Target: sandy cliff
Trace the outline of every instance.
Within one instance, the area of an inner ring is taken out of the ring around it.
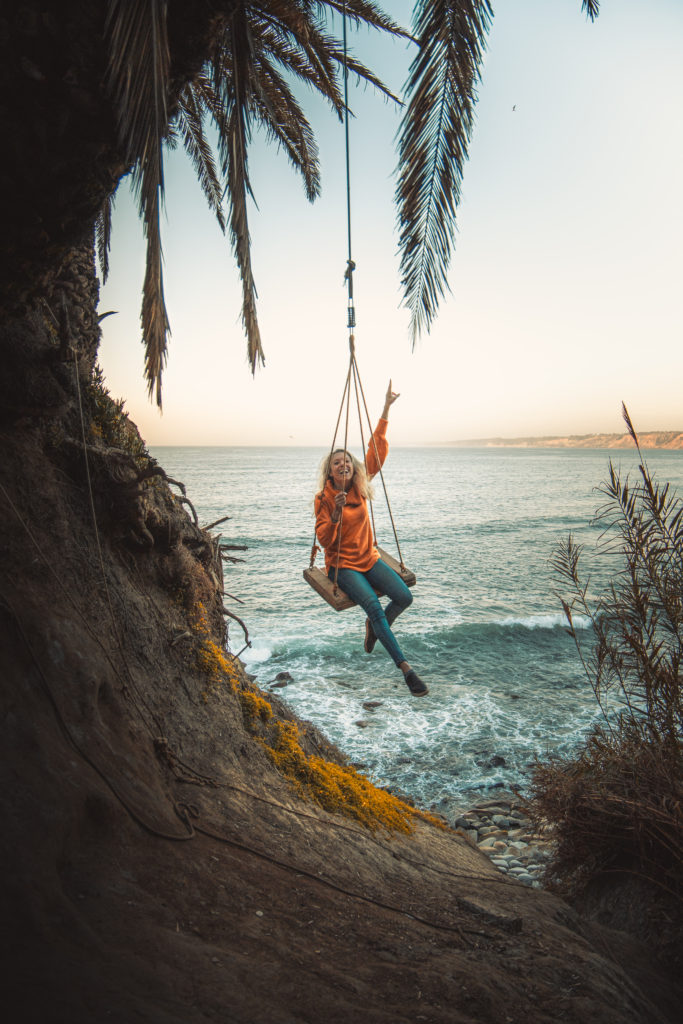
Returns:
[[[506,447],[539,448],[580,448],[591,449],[634,448],[633,439],[626,433],[622,434],[601,433],[597,434],[514,438],[495,438],[462,440],[451,442],[454,447]],[[683,432],[673,431],[638,433],[641,449],[659,449],[678,450],[683,448]]]

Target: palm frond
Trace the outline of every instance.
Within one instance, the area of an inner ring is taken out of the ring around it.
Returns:
[[[157,406],[162,409],[162,373],[166,362],[167,338],[170,333],[170,327],[167,316],[163,290],[162,261],[162,252],[157,211],[151,213],[147,229],[147,249],[141,320],[145,345],[145,373],[150,399],[154,393]]]
[[[582,10],[584,10],[589,18],[593,21],[596,19],[599,14],[599,0],[582,0]]]
[[[370,27],[385,31],[408,39],[411,38],[410,33],[395,22],[376,4],[368,0],[326,0],[316,5],[320,7],[324,7],[341,15],[345,14],[350,23],[357,27]]]
[[[341,69],[345,64],[348,71],[354,74],[357,78],[359,82],[365,82],[370,84],[383,94],[386,99],[390,99],[401,106],[401,101],[383,82],[349,52],[345,55],[343,49],[335,46],[331,51],[332,56]]]
[[[146,376],[149,394],[156,392],[156,402],[161,408],[161,374],[165,363],[169,328],[163,292],[160,221],[164,190],[162,141],[168,130],[167,100],[170,60],[167,30],[167,0],[110,0],[107,21],[110,60],[106,78],[107,86],[112,96],[117,117],[119,137],[128,161],[132,164],[132,182],[147,240],[147,255],[141,319],[145,353]]]
[[[103,284],[107,281],[109,270],[109,255],[111,239],[111,223],[112,213],[115,197],[115,193],[106,197],[103,203],[95,224],[95,241],[97,256]]]
[[[176,117],[176,125],[181,134],[184,147],[192,163],[199,182],[208,204],[218,221],[221,231],[225,232],[225,222],[222,206],[222,187],[217,173],[212,149],[207,140],[204,131],[204,113],[207,108],[207,93],[212,87],[205,74],[201,73],[195,80],[187,85],[180,95]]]
[[[256,90],[254,106],[255,116],[271,138],[281,145],[289,157],[292,165],[303,177],[307,197],[311,202],[320,195],[321,184],[317,143],[309,123],[283,78],[265,57],[261,57],[258,67],[258,86]]]
[[[324,97],[341,118],[345,109],[340,77],[345,57],[339,40],[326,29],[328,18],[344,13],[354,27],[366,26],[396,35],[410,37],[371,0],[235,0],[222,6],[211,42],[211,56],[189,83],[171,82],[167,22],[168,0],[108,0],[106,26],[110,57],[104,81],[113,102],[121,148],[132,171],[132,183],[147,240],[147,260],[141,317],[145,349],[145,371],[149,392],[161,407],[161,376],[165,364],[169,326],[164,297],[160,219],[164,200],[163,145],[174,148],[181,140],[191,160],[205,196],[222,229],[226,228],[222,199],[227,198],[229,235],[243,286],[242,317],[248,341],[248,357],[253,372],[264,359],[256,310],[256,290],[252,271],[247,199],[253,196],[249,179],[247,155],[252,123],[262,125],[269,139],[283,147],[294,167],[302,174],[309,200],[320,194],[318,151],[313,132],[291,89],[290,75]],[[397,102],[397,98],[357,57],[346,55],[347,70]],[[106,276],[108,225],[105,210],[98,228],[98,250]],[[220,175],[204,127],[207,113],[217,126]]]
[[[239,5],[230,18],[220,47],[215,56],[213,70],[217,109],[220,118],[219,147],[223,175],[227,184],[226,192],[230,207],[229,234],[242,280],[242,320],[247,338],[248,358],[253,374],[258,364],[264,365],[265,361],[256,311],[256,291],[251,262],[251,243],[248,222],[247,197],[253,196],[248,172],[247,151],[250,138],[250,109],[253,98],[253,78],[254,56],[248,17],[244,5]]]
[[[409,101],[399,133],[399,174],[396,196],[400,234],[401,272],[404,300],[411,312],[411,327],[413,346],[423,330],[429,330],[440,300],[448,286],[447,274],[456,231],[456,212],[460,197],[461,183],[474,121],[474,109],[485,43],[493,15],[489,0],[419,0],[416,9],[416,33],[421,47],[411,66],[407,86]]]
[[[322,95],[329,101],[340,117],[343,112],[343,97],[337,79],[335,62],[331,57],[323,35],[312,26],[300,35],[269,15],[252,26],[252,36],[255,52],[269,57],[306,84]]]
[[[326,97],[340,117],[344,114],[343,96],[338,77],[344,62],[344,51],[338,39],[325,30],[323,18],[316,20],[312,18],[303,21],[296,14],[297,5],[280,0],[271,0],[260,18],[252,22],[252,30],[255,46],[259,44],[283,65]],[[374,4],[358,3],[347,3],[347,17],[356,25],[365,24],[405,38],[408,34],[391,20],[382,15]],[[366,82],[395,102],[401,102],[376,75],[352,54],[348,53],[346,59],[348,69],[362,81]],[[341,11],[344,5],[340,3],[320,3],[315,5],[323,11],[326,7],[334,11]],[[367,22],[362,17],[362,11],[367,11]]]

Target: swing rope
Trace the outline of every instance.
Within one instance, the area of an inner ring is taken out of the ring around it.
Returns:
[[[346,175],[347,236],[348,246],[347,266],[345,275],[348,285],[348,310],[347,327],[351,332],[356,324],[353,291],[353,273],[355,266],[352,256],[351,229],[351,196],[350,173],[349,107],[348,96],[347,29],[346,2],[344,1],[342,11],[343,33],[343,63],[344,97],[345,151]],[[353,348],[353,333],[348,341]]]
[[[394,536],[401,570],[405,569],[395,524],[369,414],[355,354],[355,337],[353,332],[356,322],[353,288],[353,273],[356,268],[352,255],[350,162],[347,44],[347,26],[346,3],[342,5],[343,39],[344,116],[345,132],[346,194],[348,255],[344,279],[347,284],[347,326],[349,330],[349,340],[350,360],[329,455],[331,459],[345,406],[346,406],[343,453],[346,459],[348,452],[348,437],[352,380],[354,388],[364,460],[367,473],[367,453],[365,447],[361,399],[367,422]],[[335,597],[338,592],[338,577],[344,510],[342,505],[340,512],[333,586]],[[368,498],[374,541],[377,546],[377,536],[372,499]],[[314,532],[314,542],[312,547],[309,568],[313,568],[316,556],[320,549]]]

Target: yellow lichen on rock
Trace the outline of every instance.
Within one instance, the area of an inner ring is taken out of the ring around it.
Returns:
[[[326,811],[343,814],[356,820],[370,829],[384,828],[389,831],[411,833],[418,817],[440,828],[445,827],[442,821],[412,806],[386,790],[377,787],[352,767],[306,753],[302,745],[302,735],[297,723],[276,718],[272,706],[240,671],[239,663],[232,660],[211,637],[205,610],[199,603],[192,628],[200,640],[197,652],[198,665],[211,681],[203,699],[208,700],[210,691],[218,695],[224,685],[239,698],[246,723],[271,760],[278,770],[296,789],[301,796],[311,799]]]
[[[371,829],[381,828],[406,833],[413,831],[415,816],[428,817],[387,791],[376,787],[352,767],[334,763],[317,756],[307,755],[301,746],[299,730],[295,723],[277,721],[268,740],[259,740],[280,772],[294,784],[300,794],[312,799],[327,811],[344,814],[355,819]]]
[[[220,690],[222,684],[226,684],[232,692],[236,692],[240,685],[240,677],[234,662],[219,645],[211,637],[206,612],[203,605],[200,601],[197,606],[192,624],[192,628],[199,641],[196,653],[198,667],[209,677],[209,686],[203,695],[206,702],[210,691]]]
[[[264,722],[268,722],[273,716],[273,712],[271,704],[257,693],[242,686],[238,691],[238,695],[242,704],[243,711],[248,719],[258,719]]]

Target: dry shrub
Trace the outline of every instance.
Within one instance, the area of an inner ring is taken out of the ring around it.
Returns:
[[[546,883],[569,896],[579,894],[596,878],[612,873],[637,876],[680,900],[683,896],[683,796],[680,779],[680,759],[672,758],[669,750],[642,740],[639,735],[616,737],[596,727],[577,758],[537,765],[534,772],[533,791],[535,811],[552,824],[555,852],[546,874]]]
[[[640,455],[639,478],[633,486],[610,462],[608,479],[600,489],[606,500],[595,517],[602,529],[601,552],[617,559],[614,577],[602,595],[593,601],[579,569],[581,550],[569,536],[552,561],[570,594],[561,601],[588,680],[604,715],[576,757],[536,765],[531,792],[536,816],[550,823],[557,846],[547,877],[559,890],[576,895],[609,872],[637,878],[673,898],[680,914],[683,901],[683,747],[681,669],[683,654],[683,506],[669,485],[656,482],[644,460],[626,408],[623,417]],[[574,627],[576,612],[590,620],[594,641],[588,651]]]

